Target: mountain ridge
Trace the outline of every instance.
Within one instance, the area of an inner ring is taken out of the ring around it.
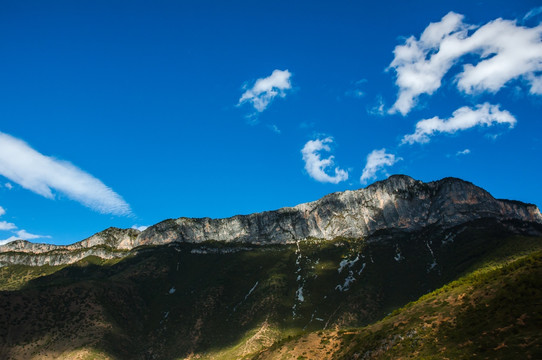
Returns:
[[[16,263],[16,255],[27,254],[44,254],[57,255],[57,265],[61,255],[73,254],[67,263],[81,259],[81,252],[105,258],[124,256],[132,250],[140,246],[168,244],[174,242],[187,242],[198,243],[206,241],[236,242],[258,244],[286,244],[309,238],[331,240],[338,237],[359,238],[368,236],[382,229],[418,230],[430,225],[437,225],[447,229],[465,222],[488,217],[504,220],[514,219],[542,224],[542,215],[536,205],[523,203],[515,200],[496,199],[487,191],[467,181],[452,177],[426,183],[404,175],[392,175],[387,179],[373,183],[365,188],[332,193],[314,201],[280,209],[245,215],[237,215],[227,218],[181,218],[164,220],[142,231],[134,229],[123,229],[111,227],[78,242],[68,245],[41,244],[18,240],[0,246],[0,265]],[[35,263],[46,264],[47,259]]]

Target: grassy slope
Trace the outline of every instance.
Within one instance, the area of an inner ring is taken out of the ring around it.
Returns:
[[[256,247],[250,251],[230,252],[244,246],[213,243],[154,248],[124,260],[105,261],[92,257],[71,266],[51,268],[6,267],[0,271],[0,326],[0,358],[129,359],[172,359],[188,357],[208,359],[251,358],[265,348],[272,347],[273,351],[261,354],[262,358],[273,357],[282,351],[285,358],[304,356],[317,349],[321,358],[327,353],[349,358],[366,348],[372,352],[385,344],[390,318],[365,328],[358,328],[383,318],[387,313],[456,278],[459,273],[469,274],[481,267],[486,271],[502,266],[502,261],[539,251],[540,239],[498,237],[499,228],[478,223],[469,230],[457,229],[454,242],[443,243],[446,233],[431,237],[427,234],[408,235],[397,233],[382,234],[382,238],[376,242],[342,239],[330,242],[306,241],[297,245]],[[337,291],[337,285],[343,285],[351,273],[355,278],[348,291]],[[438,267],[430,266],[434,260],[427,247],[429,243],[438,259]],[[350,261],[339,274],[338,269],[343,260]],[[299,288],[303,290],[303,301],[299,301]],[[432,307],[422,308],[430,316]],[[361,339],[373,339],[367,346]],[[346,333],[336,331],[353,327]],[[368,331],[378,335],[367,337]],[[400,252],[401,260],[394,259]]]
[[[363,328],[341,329],[306,334],[289,341],[281,341],[254,358],[261,359],[462,359],[542,359],[542,239],[516,237],[509,240],[469,269],[463,277],[446,285],[395,311],[384,319]]]

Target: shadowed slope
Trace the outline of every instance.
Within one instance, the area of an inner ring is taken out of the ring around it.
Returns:
[[[29,281],[25,283],[1,281],[13,290],[0,292],[0,348],[3,358],[69,358],[76,351],[122,359],[174,359],[193,355],[228,358],[249,357],[280,339],[307,331],[364,326],[381,318],[391,311],[448,282],[469,269],[489,252],[513,240],[509,237],[515,232],[527,234],[536,230],[538,225],[519,222],[501,222],[494,220],[479,220],[451,229],[434,227],[415,232],[381,231],[366,239],[307,240],[288,245],[271,245],[227,244],[218,242],[173,244],[168,246],[140,248],[136,255],[120,260],[106,261],[92,257],[73,265],[58,268],[22,267],[5,267],[0,274],[6,279],[13,279],[11,271],[25,273]]]

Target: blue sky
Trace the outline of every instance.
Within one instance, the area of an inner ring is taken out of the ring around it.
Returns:
[[[275,209],[317,199],[330,192],[362,188],[391,174],[402,173],[427,182],[451,175],[471,181],[498,196],[542,205],[540,155],[542,148],[542,8],[538,1],[383,1],[379,2],[331,1],[216,2],[204,1],[98,1],[0,2],[0,185],[0,240],[24,239],[61,244],[76,242],[110,226],[126,227],[150,225],[170,217],[223,217]]]

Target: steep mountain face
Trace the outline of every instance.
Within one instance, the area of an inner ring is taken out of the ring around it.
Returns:
[[[20,240],[0,246],[0,264],[46,264],[56,265],[73,262],[89,255],[112,258],[124,256],[128,251],[143,245],[160,245],[176,242],[198,243],[207,241],[238,242],[257,244],[285,244],[308,238],[331,240],[338,237],[362,238],[384,229],[396,229],[404,231],[415,231],[431,226],[450,228],[466,222],[484,218],[507,220],[513,219],[530,222],[542,223],[542,216],[539,209],[534,205],[513,201],[495,199],[486,191],[468,182],[454,178],[446,178],[439,181],[424,183],[403,175],[395,175],[386,180],[375,183],[364,189],[334,193],[316,201],[298,205],[298,206],[248,215],[240,215],[224,219],[198,218],[182,218],[165,220],[141,232],[137,230],[110,228],[82,241],[66,246],[35,244]],[[30,253],[35,254],[33,259],[28,258]]]
[[[383,229],[418,230],[427,226],[436,224],[446,228],[477,219],[488,217],[502,219],[516,219],[535,222],[542,222],[542,217],[537,206],[510,201],[494,199],[488,192],[468,182],[453,178],[447,178],[436,182],[424,183],[405,176],[397,175],[376,183],[364,189],[331,194],[319,200],[294,207],[243,216],[236,216],[225,219],[213,219],[207,218],[197,219],[181,218],[174,220],[167,220],[147,229],[135,239],[134,243],[119,243],[120,248],[129,248],[140,245],[169,243],[174,241],[189,242],[199,242],[211,240],[222,241],[238,241],[262,244],[271,243],[289,243],[300,239],[313,238],[330,240],[338,237],[361,238]]]

